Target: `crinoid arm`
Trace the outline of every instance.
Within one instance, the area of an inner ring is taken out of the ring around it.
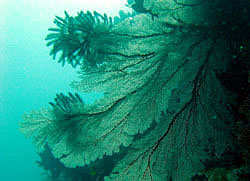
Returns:
[[[57,15],[54,21],[57,27],[47,29],[52,33],[49,33],[45,39],[48,41],[47,46],[53,46],[49,54],[53,56],[53,60],[60,51],[61,54],[58,60],[63,66],[68,62],[73,68],[80,64],[84,61],[92,62],[96,62],[95,58],[97,57],[96,54],[98,54],[98,47],[96,47],[97,43],[93,43],[99,37],[108,33],[112,26],[112,18],[108,18],[106,14],[102,15],[95,11],[92,13],[88,10],[85,14],[83,11],[79,12],[77,16],[74,17],[70,16],[65,10],[65,18],[62,18]]]

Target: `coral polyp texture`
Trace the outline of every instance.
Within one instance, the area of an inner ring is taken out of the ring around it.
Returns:
[[[163,0],[145,0],[143,4],[144,8],[160,17],[152,19],[150,15],[140,14],[133,17],[133,22],[128,18],[119,23],[112,26],[106,15],[102,16],[97,13],[81,12],[74,18],[65,13],[65,20],[57,16],[55,23],[60,28],[50,29],[53,33],[48,35],[49,45],[53,45],[51,54],[55,56],[57,52],[63,51],[59,60],[63,63],[68,62],[73,66],[80,65],[79,80],[72,82],[71,86],[80,92],[104,92],[104,96],[92,104],[84,104],[77,94],[64,95],[59,93],[51,107],[25,115],[24,121],[20,123],[21,131],[27,136],[32,138],[35,145],[41,149],[48,143],[53,155],[68,167],[82,166],[108,155],[121,152],[125,148],[123,155],[117,162],[110,175],[105,177],[105,180],[115,180],[120,181],[131,180],[152,180],[163,181],[167,180],[184,181],[189,180],[197,173],[205,169],[204,161],[209,159],[212,154],[219,158],[227,149],[234,147],[231,131],[234,125],[233,118],[228,103],[227,90],[217,78],[217,73],[223,72],[231,60],[232,56],[228,50],[228,42],[223,33],[233,30],[230,26],[221,23],[225,17],[221,15],[221,7],[228,2],[219,0],[209,1],[185,0],[181,1]],[[240,5],[235,4],[230,12],[237,10]]]

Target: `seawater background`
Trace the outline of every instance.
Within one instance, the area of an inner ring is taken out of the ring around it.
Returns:
[[[49,107],[48,102],[53,100],[56,93],[72,91],[69,85],[72,80],[77,80],[77,71],[68,65],[63,67],[55,61],[49,55],[50,48],[46,47],[46,42],[44,39],[48,33],[48,27],[56,27],[53,23],[55,15],[64,17],[64,9],[71,15],[74,15],[81,10],[95,10],[101,13],[106,13],[110,16],[117,16],[120,9],[125,9],[126,0],[0,0],[0,181],[41,181],[43,170],[37,166],[36,162],[39,158],[33,145],[30,139],[26,139],[18,130],[18,122],[22,121],[23,114],[32,110],[37,110],[43,107]],[[84,100],[88,102],[94,101],[100,95],[96,94],[81,94]]]

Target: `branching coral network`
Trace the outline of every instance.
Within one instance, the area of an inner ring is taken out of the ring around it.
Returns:
[[[52,46],[51,54],[54,58],[61,50],[61,56],[59,60],[62,64],[69,63],[74,67],[81,66],[79,80],[74,82],[70,85],[80,92],[104,92],[104,97],[90,105],[85,105],[78,94],[58,94],[51,108],[27,114],[20,126],[23,133],[32,138],[37,147],[43,147],[48,143],[53,155],[68,167],[74,167],[87,165],[108,155],[110,156],[122,152],[125,147],[126,151],[120,159],[116,160],[116,164],[111,173],[104,178],[108,181],[113,180],[119,181],[132,180],[170,180],[183,181],[190,180],[193,175],[205,169],[204,161],[209,159],[212,154],[219,158],[230,148],[234,147],[231,132],[234,125],[233,117],[228,106],[228,96],[227,91],[218,78],[217,73],[222,72],[231,60],[231,55],[227,48],[228,41],[222,34],[229,31],[221,31],[221,29],[230,27],[220,23],[221,10],[219,6],[221,1],[212,2],[207,0],[175,1],[143,1],[143,8],[160,16],[154,19],[145,14],[140,14],[133,17],[133,25],[128,18],[114,25],[107,15],[100,15],[99,13],[81,12],[75,17],[71,17],[65,11],[65,18],[56,17],[55,22],[58,28],[49,28],[52,33],[47,36],[48,46]]]

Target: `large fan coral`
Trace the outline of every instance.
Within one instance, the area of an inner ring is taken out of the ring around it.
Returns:
[[[110,28],[107,17],[94,13],[79,13],[77,17],[70,17],[66,12],[66,19],[57,17],[56,22],[58,29],[50,29],[56,33],[48,34],[49,45],[53,45],[52,54],[62,51],[61,61],[70,63],[73,67],[81,63],[80,80],[72,83],[72,87],[82,92],[103,91],[105,96],[91,105],[81,106],[81,100],[70,94],[66,96],[59,93],[52,108],[27,114],[24,121],[20,124],[22,132],[32,138],[37,147],[43,147],[47,142],[55,157],[69,167],[82,166],[108,155],[113,155],[126,147],[126,154],[117,163],[109,177],[105,177],[106,180],[124,181],[129,180],[160,180],[188,181],[198,172],[205,169],[204,160],[209,160],[211,154],[221,157],[226,150],[234,147],[231,131],[234,125],[233,118],[228,102],[227,90],[222,85],[218,78],[217,74],[223,71],[230,61],[232,56],[228,49],[228,40],[224,34],[232,30],[232,26],[221,24],[223,9],[217,8],[221,4],[226,4],[228,0],[203,1],[191,0],[176,1],[160,0],[144,0],[143,7],[159,15],[159,19],[153,19],[144,13],[133,17],[133,26],[128,19]],[[233,4],[232,9],[236,12],[239,8]],[[80,106],[70,106],[75,104]]]

